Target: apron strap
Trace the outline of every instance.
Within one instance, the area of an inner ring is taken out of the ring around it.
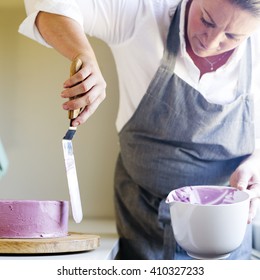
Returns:
[[[170,213],[169,206],[165,201],[166,200],[162,200],[159,205],[158,214],[158,219],[160,223],[162,223],[164,231],[163,251],[163,259],[166,260],[172,260],[174,257],[176,246],[176,242],[174,237],[172,228],[171,223]]]
[[[181,8],[182,0],[177,7],[174,15],[171,22],[167,38],[167,42],[163,57],[163,64],[169,67],[167,68],[174,71],[174,70],[176,62],[176,58],[178,54],[180,47],[180,32],[179,25],[181,12]]]

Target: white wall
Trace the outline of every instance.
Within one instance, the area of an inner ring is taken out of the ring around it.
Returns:
[[[57,54],[55,50],[46,48],[21,35],[17,31],[19,25],[26,15],[22,6],[9,8],[1,6],[0,13],[0,105],[0,135],[10,162],[8,173],[0,182],[0,199],[21,199],[52,200],[69,199],[61,142],[63,136],[68,128],[69,123],[66,112],[62,110],[61,105],[63,101],[60,97],[63,82],[69,75],[69,61]],[[110,218],[114,216],[113,199],[113,177],[114,167],[118,151],[118,141],[114,123],[116,117],[118,102],[118,95],[117,78],[112,57],[109,50],[103,43],[96,40],[91,40],[93,44],[104,75],[108,85],[107,90],[107,98],[92,118],[84,125],[79,127],[73,142],[84,213],[85,217],[91,217]]]

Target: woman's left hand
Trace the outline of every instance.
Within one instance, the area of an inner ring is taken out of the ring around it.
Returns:
[[[241,190],[247,190],[250,195],[251,200],[249,214],[248,223],[251,223],[256,214],[258,208],[260,203],[260,150],[257,151],[243,162],[238,167],[233,173],[230,178],[230,185]]]

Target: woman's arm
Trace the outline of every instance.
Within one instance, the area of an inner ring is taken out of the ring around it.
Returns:
[[[77,73],[64,82],[64,89],[61,94],[61,97],[65,98],[78,97],[75,99],[66,101],[63,105],[64,110],[74,110],[80,108],[85,108],[77,118],[73,121],[72,125],[77,126],[85,122],[95,111],[100,104],[104,99],[106,95],[106,84],[99,67],[93,50],[81,26],[73,19],[64,16],[43,12],[40,11],[36,19],[36,25],[40,33],[47,43],[68,59],[72,61],[77,58],[80,58],[83,63],[82,69]]]

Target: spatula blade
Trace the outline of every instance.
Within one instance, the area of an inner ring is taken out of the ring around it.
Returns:
[[[70,198],[71,205],[73,218],[76,223],[80,223],[81,222],[83,217],[81,201],[79,187],[76,169],[75,161],[72,142],[71,140],[63,139],[62,141],[64,157],[67,176],[68,185]]]

